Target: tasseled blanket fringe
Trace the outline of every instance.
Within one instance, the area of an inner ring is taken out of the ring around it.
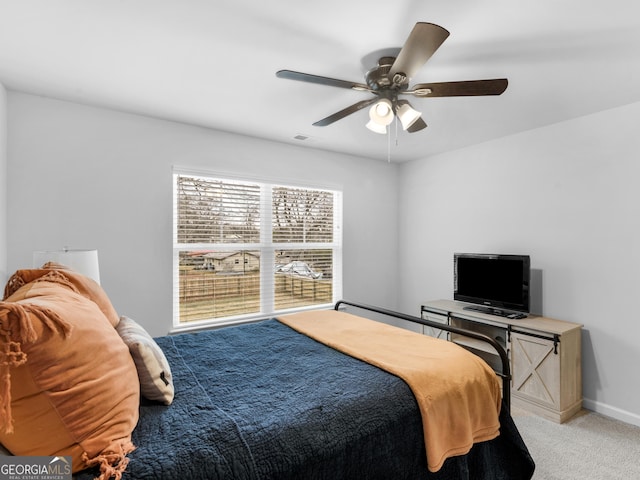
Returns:
[[[131,442],[121,446],[121,450],[119,453],[111,452],[101,454],[91,459],[85,451],[82,456],[82,461],[89,467],[99,466],[100,474],[101,475],[94,480],[108,480],[112,479],[117,480],[121,480],[123,474],[129,462],[129,460],[126,455],[136,449]]]
[[[37,333],[33,325],[31,315],[37,318],[48,328],[53,331],[57,330],[66,337],[71,332],[71,326],[58,315],[50,309],[30,304],[7,302],[0,302],[0,428],[4,428],[6,433],[13,433],[13,422],[11,408],[11,368],[20,366],[27,362],[27,354],[21,350],[22,344],[37,341]]]

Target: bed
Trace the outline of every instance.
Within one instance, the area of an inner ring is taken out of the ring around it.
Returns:
[[[399,377],[317,341],[275,318],[252,324],[155,338],[171,366],[175,395],[170,407],[142,399],[139,420],[131,438],[136,449],[128,455],[129,461],[123,480],[161,479],[328,479],[513,479],[531,479],[534,464],[510,416],[508,404],[503,404],[499,414],[500,433],[495,439],[477,443],[465,454],[451,456],[434,472],[427,465],[423,426],[416,397],[406,382]],[[94,479],[98,471],[90,469],[77,474],[79,480]],[[340,301],[336,308],[353,307],[358,305]],[[394,313],[362,305],[384,315]],[[401,315],[404,319],[428,322]]]
[[[310,310],[250,324],[153,338],[136,321],[119,315],[98,283],[61,265],[47,264],[40,269],[19,270],[8,280],[0,307],[0,444],[16,456],[63,456],[78,479],[173,480],[399,479],[530,479],[535,466],[509,414],[509,368],[506,354],[495,340],[473,332],[463,332],[492,344],[502,359],[502,391],[497,376],[483,360],[451,342],[435,339],[364,317],[383,315],[463,333],[460,329],[378,308],[342,301],[332,310]]]

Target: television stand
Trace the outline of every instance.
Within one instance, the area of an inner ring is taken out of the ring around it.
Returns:
[[[473,305],[469,305],[462,308],[466,310],[478,312],[485,314],[492,315],[509,318],[510,319],[520,319],[527,318],[527,315],[523,313],[511,312],[491,307]]]
[[[511,390],[512,404],[536,413],[556,422],[562,423],[570,418],[582,408],[581,331],[583,325],[539,316],[532,314],[523,319],[512,319],[509,314],[502,316],[493,312],[487,314],[476,309],[481,306],[450,300],[433,300],[421,305],[421,316],[432,321],[472,330],[492,337],[508,351],[512,377]],[[422,333],[441,337],[468,349],[483,359],[494,369],[500,369],[500,357],[494,349],[489,349],[460,334],[438,332],[436,328]]]

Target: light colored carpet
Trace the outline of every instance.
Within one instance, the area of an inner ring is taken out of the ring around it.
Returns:
[[[567,422],[560,425],[529,413],[516,407],[512,407],[512,416],[536,464],[533,480],[636,480],[640,479],[640,428],[585,410],[581,412]]]

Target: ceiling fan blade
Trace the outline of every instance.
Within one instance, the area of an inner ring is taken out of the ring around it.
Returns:
[[[367,85],[359,83],[337,79],[299,72],[288,70],[281,70],[275,73],[277,77],[281,78],[318,84],[361,91],[372,91]]]
[[[378,100],[377,96],[372,98],[367,100],[360,101],[354,104],[325,118],[313,123],[314,126],[327,126],[337,121],[370,105]]]
[[[505,91],[508,85],[508,79],[501,79],[478,80],[468,81],[461,81],[417,84],[409,91],[403,92],[419,97],[441,97],[499,95]]]
[[[423,129],[427,127],[427,125],[425,121],[421,118],[420,118],[410,126],[407,128],[407,132],[412,133],[414,133]]]
[[[407,79],[413,77],[417,72],[431,57],[449,35],[448,31],[442,27],[431,23],[422,22],[418,22],[414,27],[397,57],[392,66],[389,73],[389,79],[393,79],[394,76],[399,73],[403,74]]]

